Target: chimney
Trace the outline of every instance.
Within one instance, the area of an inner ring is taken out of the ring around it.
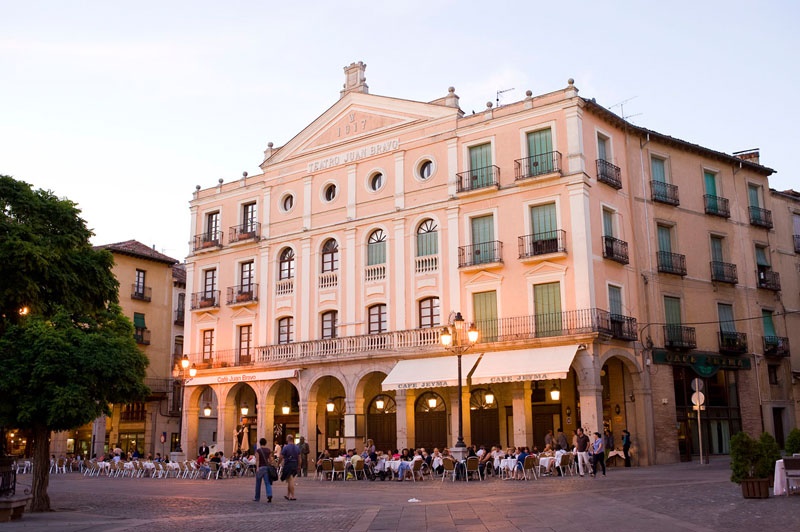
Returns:
[[[746,150],[738,152],[734,152],[732,155],[744,161],[756,164],[760,164],[760,157],[759,148],[754,149]]]
[[[367,65],[360,61],[357,63],[352,63],[344,69],[346,79],[343,88],[340,92],[340,99],[350,92],[359,92],[369,94],[368,85],[366,84],[365,71]]]

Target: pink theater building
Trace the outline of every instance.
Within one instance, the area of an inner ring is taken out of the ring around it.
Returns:
[[[266,436],[271,443],[289,433],[305,436],[313,451],[358,447],[371,438],[379,449],[454,446],[460,418],[467,444],[542,447],[548,429],[613,430],[620,448],[623,428],[634,434],[635,463],[644,465],[689,459],[698,452],[696,414],[687,403],[693,378],[701,378],[709,401],[704,420],[705,452],[727,453],[727,439],[736,431],[760,432],[762,419],[780,417],[783,431],[794,426],[789,356],[766,356],[761,337],[788,338],[786,323],[776,318],[768,335],[762,328],[762,310],[779,313],[774,286],[762,286],[772,229],[759,224],[769,206],[768,169],[754,160],[727,155],[631,125],[594,102],[580,97],[572,81],[563,89],[465,115],[453,90],[429,103],[369,94],[362,62],[345,67],[346,82],[334,104],[283,146],[267,145],[260,174],[196,191],[191,202],[192,252],[187,261],[187,299],[184,350],[198,373],[186,382],[181,440],[190,455],[204,439],[228,453]],[[479,331],[478,342],[462,355],[461,417],[456,354],[441,345],[442,327],[455,324],[459,315]],[[759,372],[769,359],[786,385],[762,402]],[[736,321],[758,309],[758,322]]]

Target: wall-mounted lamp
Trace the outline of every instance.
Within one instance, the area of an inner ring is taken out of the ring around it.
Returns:
[[[210,416],[212,412],[212,407],[211,409],[210,403],[207,403],[203,410],[204,415],[205,417],[209,417]]]
[[[553,401],[558,401],[560,398],[560,390],[557,385],[558,384],[554,384],[550,391],[550,396]]]
[[[331,413],[334,411],[335,405],[335,404],[332,398],[329,398],[327,401],[326,406],[327,412]]]
[[[375,404],[376,408],[380,411],[384,410],[385,406],[385,401],[382,396],[380,396],[376,399]]]
[[[247,416],[249,412],[249,407],[247,403],[245,402],[242,406],[240,410],[242,416]]]
[[[490,405],[494,403],[495,397],[490,387],[486,393],[485,392],[484,398],[486,405]]]
[[[621,411],[620,405],[618,404],[617,403],[614,410],[615,412],[615,414],[619,415]]]
[[[572,412],[570,407],[568,405],[566,408],[566,415],[567,417],[571,417]]]

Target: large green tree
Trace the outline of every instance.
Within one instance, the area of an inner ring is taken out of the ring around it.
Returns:
[[[149,392],[143,384],[147,359],[134,342],[132,325],[118,306],[118,284],[112,272],[113,257],[108,251],[94,249],[88,240],[92,236],[75,203],[6,176],[0,176],[0,366],[4,373],[0,383],[0,425],[31,429],[34,442],[34,467],[32,483],[32,511],[46,511],[51,508],[48,493],[49,436],[51,431],[68,430],[84,424],[104,413],[109,414],[109,404],[140,400]]]

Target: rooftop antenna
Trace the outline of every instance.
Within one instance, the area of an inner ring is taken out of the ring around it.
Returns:
[[[502,90],[498,90],[496,93],[496,108],[500,106],[499,101],[500,103],[500,96],[505,93],[508,92],[515,90],[515,88],[510,88],[508,89]]]
[[[643,113],[638,113],[629,115],[625,115],[624,110],[624,105],[629,102],[638,97],[639,96],[634,96],[611,106],[607,109],[612,109],[616,107],[620,107],[620,115],[623,120],[628,120],[629,118],[641,115]]]

